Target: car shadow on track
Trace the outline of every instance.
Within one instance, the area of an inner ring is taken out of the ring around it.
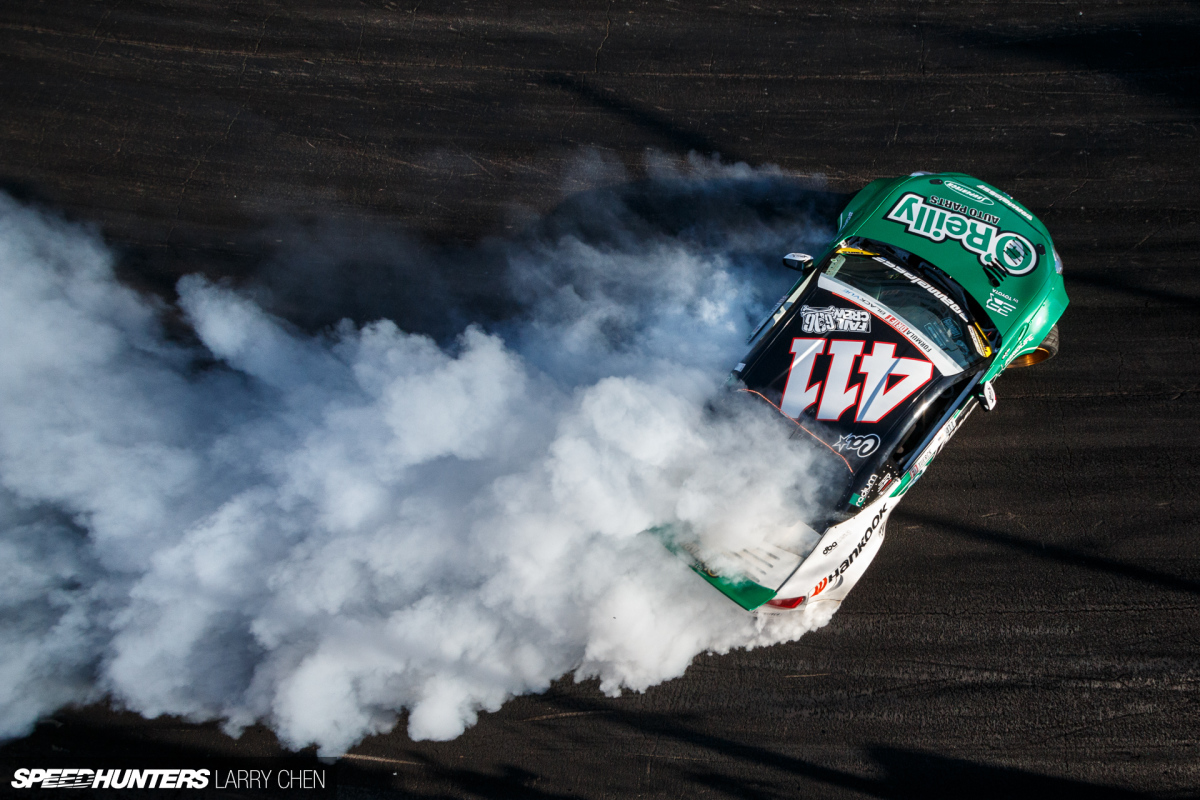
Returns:
[[[1188,106],[1200,106],[1200,52],[1195,45],[1200,25],[1195,17],[1188,19],[1182,17],[1177,9],[1164,10],[1135,19],[1124,18],[1119,24],[1101,23],[1093,27],[1090,20],[1080,22],[1081,31],[1062,28],[1048,35],[1032,34],[1025,28],[1010,32],[976,28],[956,33],[956,38],[973,48],[991,48],[1091,72],[1105,73],[1125,82],[1143,95],[1175,98]]]
[[[616,727],[610,741],[669,740],[663,756],[613,753],[603,758],[649,761],[644,774],[656,776],[640,787],[646,794],[699,795],[706,791],[737,798],[870,796],[900,800],[948,797],[978,800],[1057,795],[1111,800],[1153,796],[1110,786],[892,746],[868,746],[861,754],[870,764],[859,773],[696,729],[682,716],[621,710],[604,699],[573,696],[548,698],[566,716],[590,715],[600,723],[599,732]],[[180,730],[179,721],[163,717],[140,726],[111,725],[69,712],[62,715],[66,722],[44,722],[33,735],[0,748],[0,762],[21,766],[79,766],[81,758],[92,764],[107,758],[191,768],[210,766],[214,759],[287,757],[311,760],[313,766],[327,765],[310,751],[298,755],[282,750],[267,731],[261,729],[247,741],[233,742],[217,732],[215,724],[185,727],[213,741],[171,741],[171,732]],[[369,798],[525,798],[547,800],[623,796],[628,788],[617,785],[631,770],[589,774],[584,789],[559,787],[563,774],[541,775],[525,766],[499,762],[481,768],[404,749],[381,757],[350,755],[335,762],[338,796]],[[255,791],[251,796],[265,799],[296,796],[287,792]],[[571,751],[562,735],[555,735],[567,760]],[[254,762],[246,765],[270,767],[270,762]],[[597,753],[586,756],[594,765]],[[115,717],[133,716],[114,711]]]
[[[1065,796],[1084,797],[1098,800],[1147,797],[1140,793],[1086,782],[1043,775],[1022,770],[935,755],[901,748],[879,746],[868,748],[867,754],[884,773],[883,777],[865,777],[762,750],[738,745],[732,748],[735,755],[813,783],[850,790],[855,793],[882,798],[925,800],[932,798],[970,798],[978,800]],[[714,772],[696,772],[691,775],[694,781],[733,797],[777,797],[780,791],[754,790],[745,781]]]
[[[1069,273],[1064,277],[1068,289],[1077,284],[1083,284],[1097,289],[1149,299],[1170,305],[1176,305],[1194,308],[1200,304],[1200,298],[1177,291],[1172,291],[1159,287],[1133,284],[1130,278],[1139,276],[1131,276],[1115,268],[1107,271],[1092,270],[1085,273]]]
[[[982,799],[1047,796],[1067,796],[1106,799],[1147,797],[1151,796],[1121,788],[892,746],[869,746],[863,754],[872,764],[862,774],[776,751],[762,745],[745,743],[694,729],[677,716],[623,711],[586,698],[557,698],[555,705],[571,713],[602,714],[607,724],[626,729],[611,740],[628,742],[631,737],[673,741],[675,756],[613,755],[623,761],[648,759],[645,775],[658,775],[637,787],[639,794],[704,795],[707,791],[734,798],[823,797],[854,796],[923,800],[941,797]],[[513,775],[529,783],[531,774],[510,765],[497,765],[492,776],[475,770],[458,770],[433,766],[429,777],[449,784],[407,794],[412,797],[556,797],[560,795],[516,788]],[[631,788],[606,785],[603,773],[591,776],[588,796],[615,797]]]
[[[1164,589],[1200,594],[1200,582],[1179,576],[1105,557],[1086,553],[1059,545],[1025,538],[979,526],[967,524],[958,519],[938,517],[933,515],[904,512],[897,517],[907,522],[933,526],[955,535],[1012,549],[1024,554],[1151,585]]]

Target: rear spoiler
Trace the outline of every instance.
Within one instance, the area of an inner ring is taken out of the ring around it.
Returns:
[[[753,611],[775,598],[777,590],[750,577],[755,574],[759,579],[780,587],[805,558],[800,553],[780,547],[774,543],[763,542],[759,547],[725,554],[741,563],[743,568],[729,574],[721,574],[711,569],[688,547],[680,543],[670,525],[653,527],[647,531],[657,537],[667,549],[686,561],[690,568],[723,594],[743,609]]]
[[[734,602],[745,610],[752,611],[765,604],[776,596],[776,591],[744,578],[738,579],[730,578],[716,574],[705,568],[702,564],[695,563],[690,566],[694,571]]]

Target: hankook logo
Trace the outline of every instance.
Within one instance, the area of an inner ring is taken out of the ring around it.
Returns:
[[[950,189],[981,204],[990,206],[995,204],[990,198],[958,183],[951,181],[945,181],[944,185]]]

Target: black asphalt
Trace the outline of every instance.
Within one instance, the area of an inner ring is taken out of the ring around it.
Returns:
[[[843,195],[876,178],[922,169],[967,171],[1012,192],[1048,225],[1065,262],[1071,304],[1061,323],[1062,351],[1054,361],[1003,377],[996,412],[975,415],[895,513],[881,555],[829,626],[791,645],[699,658],[682,679],[612,700],[590,683],[561,682],[545,695],[515,699],[451,743],[413,743],[400,731],[366,740],[340,766],[345,797],[848,797],[1191,796],[1200,784],[1200,534],[1195,486],[1200,475],[1200,224],[1200,10],[1195,3],[696,3],[312,2],[246,3],[11,0],[0,5],[0,185],[15,195],[96,225],[121,250],[124,279],[168,296],[178,275],[198,269],[239,279],[256,274],[286,230],[317,224],[353,242],[376,235],[413,237],[449,249],[517,231],[590,179],[570,172],[583,147],[627,164],[635,181],[647,147],[677,158],[691,151],[780,168]],[[210,725],[143,719],[100,706],[64,711],[0,752],[11,758],[67,753],[268,754],[279,748],[265,728],[231,741]],[[479,258],[439,281],[483,308],[490,267]]]

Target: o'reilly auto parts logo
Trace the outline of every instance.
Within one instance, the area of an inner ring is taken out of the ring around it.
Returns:
[[[966,215],[945,209],[914,193],[905,193],[885,217],[905,225],[907,232],[938,242],[949,238],[957,240],[963,248],[978,255],[980,262],[985,266],[999,265],[1008,273],[1015,276],[1028,274],[1037,266],[1038,255],[1028,239],[1016,233],[1001,230],[990,222],[970,218]]]

